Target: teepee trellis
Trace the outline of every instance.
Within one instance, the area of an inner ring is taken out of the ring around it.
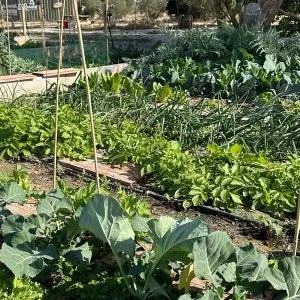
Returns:
[[[300,228],[300,188],[298,193],[299,193],[297,201],[297,215],[295,231],[294,240],[294,245],[293,256],[295,256],[297,255],[298,243]]]
[[[91,96],[89,84],[89,80],[87,72],[87,67],[85,58],[85,54],[83,41],[81,28],[78,11],[77,0],[73,0],[74,9],[75,17],[77,24],[78,36],[79,42],[82,61],[82,65],[86,86],[87,98],[89,110],[90,122],[92,139],[94,158],[95,169],[97,188],[97,192],[100,193],[100,186],[98,168],[97,153],[95,133],[94,124],[93,112],[92,107]],[[57,159],[58,137],[59,115],[59,98],[60,88],[59,81],[61,72],[63,52],[63,25],[65,6],[65,0],[63,0],[61,16],[60,33],[59,58],[59,62],[57,78],[56,99],[55,124],[54,149],[53,189],[57,189],[57,182],[56,178],[57,172]]]

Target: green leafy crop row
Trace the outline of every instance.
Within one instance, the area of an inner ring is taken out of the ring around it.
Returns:
[[[115,163],[133,162],[141,166],[142,175],[148,173],[154,173],[155,184],[163,189],[172,196],[184,199],[184,206],[197,205],[207,202],[211,202],[215,205],[232,210],[239,205],[244,205],[257,209],[261,209],[279,215],[285,212],[294,212],[296,207],[296,191],[299,180],[299,157],[290,157],[288,161],[284,163],[270,162],[264,157],[244,152],[242,146],[236,144],[225,150],[214,144],[208,146],[208,152],[200,156],[193,155],[187,151],[182,151],[179,143],[174,141],[168,142],[160,136],[148,137],[136,129],[133,124],[125,123],[122,129],[111,129],[107,146],[108,152],[107,161]]]
[[[93,259],[100,259],[99,245],[90,234],[109,246],[109,250],[113,255],[118,267],[125,285],[134,299],[147,299],[151,297],[158,299],[179,296],[170,289],[173,280],[179,279],[179,289],[185,288],[185,294],[179,299],[223,299],[226,293],[230,293],[227,299],[246,299],[250,296],[262,296],[268,291],[275,299],[297,299],[300,295],[300,284],[298,276],[300,269],[299,257],[287,258],[277,261],[268,261],[267,257],[258,253],[252,244],[244,247],[235,247],[224,232],[211,232],[207,224],[199,217],[193,220],[186,219],[177,221],[170,217],[147,218],[136,215],[130,216],[116,199],[102,195],[95,195],[76,211],[70,200],[59,190],[49,193],[37,205],[37,214],[26,217],[11,215],[5,204],[14,203],[24,204],[25,192],[14,182],[1,187],[0,196],[2,211],[1,234],[4,240],[0,253],[0,260],[16,277],[12,294],[12,288],[7,281],[5,286],[0,288],[0,293],[6,292],[17,297],[27,295],[28,299],[42,299],[41,288],[45,284],[44,279],[51,274],[55,277],[62,272],[60,262],[64,261],[71,265],[87,268]],[[198,295],[193,292],[188,294],[191,280],[195,277],[209,282],[203,291],[198,290]],[[27,286],[28,280],[23,277],[32,279],[42,284],[35,283],[26,292],[22,287]],[[93,281],[96,286],[101,278],[95,277]]]
[[[37,155],[40,156],[47,156],[53,154],[54,122],[54,111],[52,107],[41,111],[32,108],[22,107],[12,107],[0,104],[0,157],[5,158],[13,158],[21,153],[25,156]],[[80,158],[92,156],[90,132],[89,121],[88,115],[81,115],[77,113],[68,106],[64,106],[60,108],[59,117],[60,122],[59,129],[58,155],[75,158]],[[100,123],[96,122],[96,126]]]
[[[252,100],[257,96],[266,92],[272,92],[285,96],[299,91],[299,68],[290,70],[286,63],[278,60],[273,55],[266,55],[264,61],[261,63],[255,60],[254,56],[250,54],[244,49],[238,49],[232,55],[231,61],[226,63],[208,61],[201,64],[197,63],[189,58],[183,58],[175,60],[169,60],[165,62],[152,65],[150,64],[141,69],[137,65],[134,73],[130,72],[133,78],[143,78],[145,84],[151,84],[156,82],[178,88],[187,89],[192,95],[211,97],[215,97],[234,100],[238,102],[244,101],[245,99]]]
[[[107,162],[122,164],[132,162],[140,166],[142,175],[153,172],[156,185],[164,190],[170,195],[184,200],[184,206],[197,205],[207,202],[231,210],[240,205],[244,205],[256,209],[261,209],[279,215],[285,212],[294,212],[296,205],[295,201],[299,178],[299,160],[296,156],[283,163],[270,162],[265,158],[244,152],[242,147],[236,144],[228,150],[223,150],[213,144],[200,156],[181,149],[180,143],[173,141],[168,141],[159,134],[148,136],[135,125],[126,120],[121,127],[117,125],[106,125],[99,118],[95,119],[98,147],[107,150],[108,154],[105,158]],[[54,124],[52,108],[42,111],[29,108],[13,108],[2,105],[0,116],[0,150],[3,157],[14,157],[21,154],[28,156],[32,154],[40,156],[52,156],[53,140],[53,128]],[[68,106],[62,106],[60,112],[59,149],[58,153],[59,157],[82,158],[92,156],[89,121],[87,115],[79,114]]]

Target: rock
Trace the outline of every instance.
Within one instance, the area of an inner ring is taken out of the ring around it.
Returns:
[[[14,41],[20,46],[24,45],[26,42],[30,40],[29,36],[16,36],[15,38],[14,36]]]

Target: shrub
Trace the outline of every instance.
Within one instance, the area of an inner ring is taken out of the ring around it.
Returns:
[[[43,69],[42,68],[42,66],[32,60],[20,58],[13,53],[9,53],[8,46],[8,42],[7,37],[4,33],[0,33],[0,75],[5,75],[10,73],[11,70],[11,74],[28,73]]]
[[[139,8],[140,12],[144,13],[147,18],[152,19],[157,19],[162,13],[166,11],[167,3],[167,1],[165,0],[141,0],[139,4]]]

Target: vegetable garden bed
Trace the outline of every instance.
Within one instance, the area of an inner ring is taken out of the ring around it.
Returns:
[[[88,83],[82,78],[59,93],[58,157],[79,164],[92,157],[93,152],[86,95],[87,83],[91,91],[95,128],[95,140],[97,151],[103,155],[103,169],[113,164],[122,167],[131,164],[138,168],[142,177],[136,186],[111,189],[112,184],[105,181],[101,183],[101,195],[95,195],[95,186],[92,182],[83,189],[73,189],[59,179],[59,189],[50,192],[32,191],[24,174],[19,170],[2,182],[0,193],[2,222],[1,231],[4,241],[0,254],[0,260],[6,267],[3,276],[27,277],[22,280],[14,279],[3,293],[14,295],[13,284],[28,286],[32,280],[37,283],[30,291],[44,294],[44,298],[58,297],[67,289],[75,297],[88,290],[89,296],[99,298],[99,291],[106,283],[109,294],[120,289],[122,296],[115,294],[116,298],[139,299],[169,297],[176,300],[183,292],[177,292],[172,283],[176,281],[186,292],[179,299],[222,299],[231,293],[226,299],[266,299],[267,295],[279,299],[296,299],[300,296],[299,257],[284,257],[290,252],[297,204],[297,197],[300,181],[299,135],[300,129],[300,114],[298,96],[299,78],[298,43],[289,49],[274,32],[264,33],[239,29],[233,32],[192,31],[174,37],[171,42],[157,48],[154,56],[131,62],[127,76],[123,74],[106,75],[91,74]],[[0,155],[2,159],[18,159],[22,161],[35,156],[52,160],[56,90],[54,85],[44,93],[24,95],[0,106]],[[37,216],[25,217],[10,214],[6,206],[16,202],[20,204],[31,198],[37,199]],[[209,282],[204,291],[189,291],[190,280],[195,277]],[[198,209],[212,211],[215,206],[232,219],[213,215],[199,216]],[[250,229],[249,222],[234,220],[233,213],[257,220]],[[117,265],[103,267],[103,259],[111,252]],[[141,194],[150,189],[146,201],[133,193],[135,187]],[[258,252],[252,244],[241,246],[244,241],[252,241],[267,257]],[[193,95],[211,97],[195,101],[190,100]],[[164,201],[155,202],[153,191],[162,193],[156,197]],[[161,51],[169,46],[168,57]],[[219,224],[228,234],[218,232]],[[27,258],[19,262],[22,268],[16,268],[19,258]],[[279,38],[270,43],[270,36]],[[154,214],[150,215],[149,203]],[[182,215],[190,218],[181,220]],[[230,38],[231,45],[224,36]]]
[[[209,224],[213,231],[220,230],[227,232],[229,236],[233,237],[233,241],[235,245],[242,245],[251,240],[262,252],[267,254],[270,257],[279,256],[283,256],[284,252],[279,253],[278,251],[282,248],[283,250],[287,248],[287,244],[284,244],[282,237],[276,241],[267,235],[267,230],[265,231],[266,235],[263,235],[262,228],[244,227],[246,224],[242,224],[211,215],[202,215],[202,218]],[[31,183],[25,175],[24,170],[28,170],[29,176],[33,175],[34,180],[33,184],[41,189],[50,187],[46,182],[50,182],[52,174],[50,166],[38,163],[21,163],[25,169],[14,169],[14,162],[11,163],[1,163],[1,169],[14,170],[13,176],[6,175],[1,177],[1,181],[14,180],[19,180],[19,183],[25,188],[28,194]],[[40,287],[43,287],[46,299],[52,295],[62,295],[68,299],[73,299],[68,293],[82,293],[86,291],[90,291],[88,285],[81,285],[77,286],[76,280],[80,279],[83,274],[84,270],[74,270],[76,276],[72,278],[72,285],[66,285],[67,275],[65,275],[60,279],[59,277],[51,279],[51,284],[41,281]],[[200,215],[193,210],[185,211],[175,210],[167,206],[157,205],[157,202],[149,198],[144,199],[149,203],[152,213],[151,217],[167,215],[179,219],[183,217],[196,218]],[[20,281],[15,280],[15,284],[20,284],[20,290],[14,290],[16,297],[22,297],[18,293],[25,292],[22,288],[27,290],[28,293],[32,293],[31,297],[37,297],[31,299],[41,299],[37,296],[43,290],[37,289],[35,285],[30,288],[26,280]],[[74,186],[81,186],[82,188],[75,193],[78,195],[88,195],[86,193],[89,189],[81,178],[68,176],[62,171],[60,171],[60,176],[70,182]],[[100,264],[102,268],[114,270],[115,269],[114,264],[108,257],[105,251],[101,255],[96,253],[96,261],[91,264],[96,266]],[[191,287],[191,294],[200,289],[205,289],[206,280],[193,280]],[[39,203],[37,208],[38,214],[41,218],[46,211],[45,210],[42,214],[41,209],[43,201],[43,197],[40,193]],[[168,289],[172,294],[172,298],[177,299],[175,295],[179,296],[176,290],[177,283],[175,286],[170,285]],[[126,202],[126,197],[124,193],[117,192],[117,194],[112,189],[108,194],[120,195],[122,194],[123,204]],[[65,191],[69,198],[75,200],[72,195],[77,190],[67,189]],[[254,235],[253,230],[258,234],[262,234],[263,241],[260,241],[253,238]],[[268,292],[263,297],[266,299],[272,299],[272,292]],[[102,186],[103,188],[103,193],[107,193],[107,183],[104,182]],[[173,279],[173,285],[177,282],[176,275]],[[68,288],[67,293],[62,291],[63,287]],[[119,283],[115,282],[112,287],[117,287]],[[265,244],[272,243],[272,247],[270,248]],[[52,276],[62,276],[54,272]],[[275,253],[271,249],[276,246],[276,251]],[[100,299],[94,297],[92,292],[91,299]],[[88,241],[93,244],[93,242],[89,237]],[[6,231],[6,227],[2,227],[5,233]],[[180,285],[186,286],[182,281]],[[118,298],[122,295],[115,294]],[[90,277],[94,273],[90,271]],[[130,295],[127,295],[128,299],[130,299]],[[252,231],[252,235],[251,237],[250,228]],[[100,281],[97,285],[101,286]],[[49,288],[54,289],[50,292]],[[37,195],[35,192],[31,195]],[[10,222],[13,220],[10,216]],[[10,192],[11,197],[14,195]],[[150,249],[145,248],[148,252]],[[106,274],[105,277],[110,278]],[[249,251],[252,251],[250,246]],[[45,187],[43,183],[46,183]],[[15,199],[21,199],[19,197]],[[95,273],[98,267],[96,267]]]

